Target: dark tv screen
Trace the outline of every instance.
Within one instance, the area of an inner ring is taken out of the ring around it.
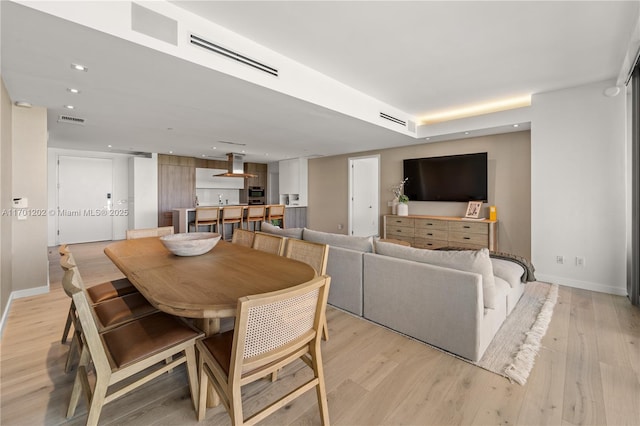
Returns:
[[[404,187],[404,192],[412,201],[447,201],[458,202],[479,201],[488,202],[487,181],[487,153],[480,153],[404,160],[404,177],[408,179]]]

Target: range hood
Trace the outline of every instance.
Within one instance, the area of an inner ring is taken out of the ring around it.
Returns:
[[[237,177],[248,178],[257,177],[257,175],[244,172],[243,155],[235,153],[227,153],[227,172],[225,173],[215,175],[213,176],[220,177]]]

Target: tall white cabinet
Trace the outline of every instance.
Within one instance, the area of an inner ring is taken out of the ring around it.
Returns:
[[[297,207],[307,206],[308,200],[308,158],[297,158],[293,159],[283,160],[279,162],[279,183],[280,203],[290,206]]]

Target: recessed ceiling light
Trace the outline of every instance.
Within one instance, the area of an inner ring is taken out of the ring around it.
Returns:
[[[69,109],[73,109],[76,108],[72,105],[64,105],[64,108]]]
[[[206,157],[206,155],[204,154],[200,155],[203,157]]]
[[[88,67],[84,66],[84,65],[72,63],[71,66],[72,69],[79,71],[87,72],[88,71]]]
[[[67,88],[67,91],[73,94],[79,94],[80,92],[80,90],[75,88]]]
[[[111,146],[109,143],[108,148],[112,148],[112,144]]]
[[[246,153],[246,151],[244,150],[240,151],[243,153]]]
[[[426,137],[425,140],[430,140],[431,138],[430,137]]]
[[[464,132],[465,135],[467,135],[471,132],[465,131],[467,132]]]
[[[172,152],[170,149],[169,154],[173,154],[173,150]]]
[[[218,148],[214,146],[215,147],[210,148],[213,150],[216,150]]]
[[[519,124],[514,124],[513,127],[517,128],[518,126],[519,128]]]

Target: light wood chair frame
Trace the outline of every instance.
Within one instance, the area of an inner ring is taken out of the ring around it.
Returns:
[[[174,234],[174,226],[166,226],[164,227],[151,228],[137,229],[126,229],[126,239],[128,240],[142,238],[155,237],[159,237]]]
[[[251,205],[247,207],[246,224],[247,222],[247,230],[249,230],[250,224],[253,223],[253,231],[257,231],[258,223],[264,222],[266,214],[266,205]],[[261,212],[261,214],[256,213],[256,211]]]
[[[225,240],[225,224],[230,224],[232,235],[234,231],[234,224],[238,224],[239,229],[243,228],[244,207],[240,206],[227,206],[222,209],[222,218],[221,222],[222,232],[222,239]],[[228,213],[229,212],[234,212],[239,211],[239,215],[234,213]],[[232,216],[225,217],[228,214]]]
[[[63,286],[63,290],[71,299],[69,311],[65,328],[65,337],[68,332],[69,324],[73,324],[74,331],[69,350],[65,364],[65,373],[71,371],[74,359],[76,356],[80,357],[83,347],[83,342],[81,338],[81,325],[78,318],[77,309],[71,292],[68,288]],[[142,314],[120,319],[112,324],[107,326],[101,324],[95,311],[96,307],[101,304],[94,304],[87,292],[82,279],[79,277],[78,281],[91,307],[91,312],[97,327],[99,333],[103,333],[109,330],[124,324],[154,313],[159,311],[156,309],[150,310]],[[60,266],[65,273],[75,267],[77,272],[77,265],[71,252],[67,248],[60,260]],[[111,301],[119,298],[114,298],[100,303],[115,303]],[[126,295],[125,298],[130,295]]]
[[[284,252],[285,247],[287,238],[283,236],[276,235],[265,233],[260,231],[256,231],[254,236],[252,248],[262,251],[282,256]]]
[[[244,297],[238,300],[236,323],[233,333],[232,350],[228,376],[203,342],[199,340],[196,345],[199,355],[199,367],[200,386],[198,416],[199,421],[203,420],[206,414],[207,387],[210,381],[228,412],[233,425],[255,424],[311,389],[316,388],[321,420],[324,425],[329,425],[329,415],[321,352],[321,343],[320,332],[324,318],[330,282],[330,276],[321,276],[303,284],[287,289],[265,294]],[[250,331],[248,327],[250,313],[253,309],[295,298],[317,291],[317,296],[312,328],[295,336],[286,343],[260,354],[248,357],[244,357],[245,345]],[[302,359],[314,372],[314,377],[310,380],[248,418],[244,420],[241,392],[242,386],[260,379],[279,370],[298,359]]]
[[[312,267],[313,267],[317,275],[326,275],[327,264],[329,255],[329,245],[296,239],[289,238],[286,245],[284,255],[286,257],[306,263]],[[323,325],[323,336],[325,341],[329,340],[328,327],[325,315],[325,321]]]
[[[253,246],[253,242],[255,235],[255,233],[251,231],[243,229],[236,229],[232,236],[232,243],[242,245],[250,248]]]
[[[193,223],[196,232],[198,232],[200,226],[207,226],[210,231],[214,233],[214,225],[215,227],[215,232],[219,232],[220,227],[221,211],[221,207],[203,206],[201,207],[196,207],[195,212],[195,219]],[[215,219],[213,213],[213,212],[215,212]]]
[[[187,363],[187,372],[192,402],[196,410],[198,390],[197,369],[195,354],[195,342],[197,338],[201,338],[204,334],[200,333],[193,338],[142,359],[132,364],[118,368],[112,358],[104,340],[98,331],[87,296],[83,290],[83,285],[76,266],[65,272],[63,279],[63,287],[71,293],[81,325],[83,344],[80,362],[74,383],[67,413],[67,419],[73,416],[82,391],[87,399],[88,414],[87,425],[97,425],[102,408],[106,404],[120,397],[138,387],[184,363]],[[157,367],[142,377],[138,377],[132,382],[107,395],[109,387],[133,376],[153,366]],[[87,371],[90,361],[93,365],[96,377],[93,390],[89,382]],[[165,365],[159,365],[164,361]]]
[[[269,205],[268,212],[267,221],[273,225],[273,221],[277,220],[281,220],[282,225],[281,228],[284,229],[285,227],[285,205],[280,204],[278,205]]]

